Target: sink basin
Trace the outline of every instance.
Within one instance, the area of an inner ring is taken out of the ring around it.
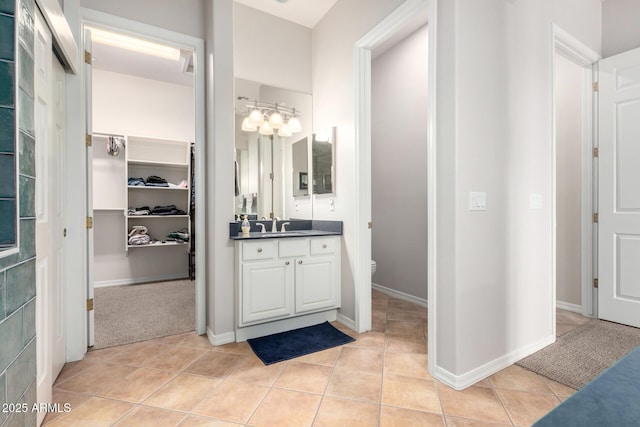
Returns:
[[[286,230],[288,231],[280,232],[267,232],[262,234],[267,234],[273,236],[281,236],[300,235],[309,234],[309,230]]]

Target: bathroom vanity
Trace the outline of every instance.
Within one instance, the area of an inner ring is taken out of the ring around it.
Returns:
[[[237,232],[238,223],[231,223],[230,236],[235,245],[235,286],[236,342],[252,338],[335,320],[341,297],[341,245],[342,223],[338,221],[326,221],[288,220],[290,230],[282,232],[258,232],[258,221],[251,221],[251,229],[255,230],[244,236]],[[268,224],[268,230],[273,228]]]

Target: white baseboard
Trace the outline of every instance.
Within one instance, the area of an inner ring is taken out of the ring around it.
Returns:
[[[372,282],[372,288],[380,292],[393,297],[411,302],[428,309],[428,303],[427,299],[420,298],[409,294],[380,285]]]
[[[207,336],[210,342],[214,346],[218,346],[226,344],[235,342],[235,332],[228,332],[223,334],[217,335],[213,334],[213,333],[209,327],[207,327]]]
[[[341,324],[352,330],[356,331],[355,322],[355,321],[347,317],[342,314],[338,313],[337,316],[336,320]]]
[[[580,305],[557,300],[556,303],[556,308],[564,310],[578,313],[582,314],[582,306]]]
[[[134,279],[130,278],[123,279],[102,281],[98,281],[94,282],[94,288],[108,287],[113,286],[133,285],[147,283],[166,281],[177,280],[188,280],[189,276],[182,273],[179,274],[138,278]]]
[[[461,375],[456,375],[437,365],[435,368],[434,378],[457,390],[462,390],[484,379],[526,357],[553,343],[556,339],[555,335],[551,335],[533,344],[520,348],[487,363],[479,367]]]

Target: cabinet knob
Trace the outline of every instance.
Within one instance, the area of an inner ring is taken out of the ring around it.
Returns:
[[[263,249],[262,251],[262,248],[258,248],[257,252],[260,253],[262,253]]]
[[[287,265],[290,265],[290,263],[291,262],[287,261],[286,260],[285,265],[289,266]]]
[[[301,260],[299,260],[298,263],[301,264],[304,262]]]
[[[327,244],[323,244],[322,247],[326,249],[327,248]]]

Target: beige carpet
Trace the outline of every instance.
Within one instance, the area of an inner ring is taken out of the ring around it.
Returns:
[[[147,284],[96,288],[94,296],[95,340],[94,349],[104,348],[187,332],[194,330],[195,320],[195,287],[194,282],[186,280],[176,281],[151,283]]]
[[[631,350],[640,344],[640,329],[600,320],[594,319],[572,331],[558,337],[556,342],[520,361],[515,364],[575,389],[579,389],[608,367],[620,359]]]

